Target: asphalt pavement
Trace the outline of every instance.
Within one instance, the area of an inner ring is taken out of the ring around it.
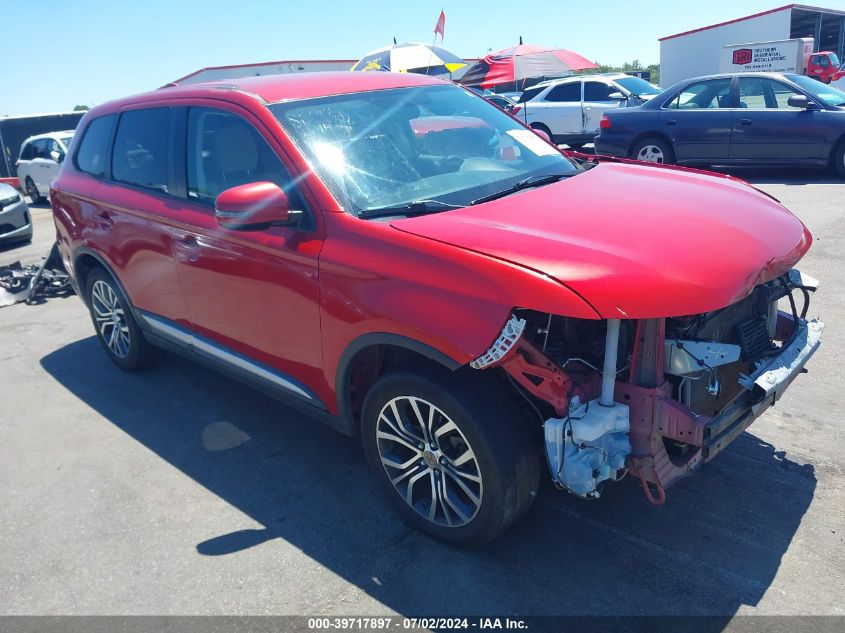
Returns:
[[[586,502],[544,486],[534,507],[517,527],[483,550],[458,550],[430,540],[399,522],[367,471],[359,441],[342,436],[263,395],[190,362],[167,354],[155,369],[134,375],[118,371],[99,348],[86,310],[77,296],[0,310],[0,614],[429,614],[719,615],[750,614],[845,614],[845,458],[842,349],[845,342],[845,184],[823,172],[737,172],[790,207],[811,229],[816,242],[800,267],[823,282],[810,311],[827,322],[822,347],[780,402],[698,474],[669,489],[667,504],[652,508],[631,478],[606,488],[601,500]],[[16,259],[35,263],[48,252],[54,231],[47,207],[33,209],[37,232],[32,246],[0,250],[0,265]]]

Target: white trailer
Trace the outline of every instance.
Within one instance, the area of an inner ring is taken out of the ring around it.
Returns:
[[[791,39],[728,45],[722,47],[720,62],[720,72],[774,72],[806,74],[808,60],[814,49],[814,38],[795,38]]]

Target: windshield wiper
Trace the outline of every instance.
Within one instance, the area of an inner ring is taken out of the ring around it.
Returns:
[[[564,174],[552,174],[541,176],[534,176],[521,180],[510,187],[504,190],[486,195],[471,201],[469,205],[475,205],[498,199],[519,191],[529,188],[541,186],[555,182],[574,175],[574,173],[568,173]]]
[[[363,209],[359,211],[358,217],[366,219],[398,215],[413,215],[430,213],[449,210],[456,208],[461,208],[465,205],[456,205],[435,200],[418,200],[396,205]]]

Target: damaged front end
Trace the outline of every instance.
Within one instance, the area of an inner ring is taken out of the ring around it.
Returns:
[[[543,421],[546,454],[554,484],[584,498],[599,497],[603,482],[619,479],[629,472],[640,479],[645,496],[654,504],[665,502],[665,489],[718,454],[779,398],[819,346],[823,323],[806,319],[810,295],[819,284],[795,269],[755,288],[746,298],[716,311],[682,317],[632,320],[583,320],[517,309],[491,349],[471,364],[476,369],[500,368],[537,411]]]

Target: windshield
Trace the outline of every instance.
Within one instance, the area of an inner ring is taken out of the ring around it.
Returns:
[[[59,137],[59,138],[66,150],[70,145],[71,141],[73,137],[72,135],[71,135]]]
[[[805,76],[797,75],[789,75],[788,78],[809,94],[825,104],[829,106],[840,106],[845,105],[845,93],[831,86]]]
[[[508,188],[528,177],[556,174],[575,174],[580,169],[554,147],[485,100],[453,85],[444,85],[373,91],[275,104],[268,106],[291,136],[316,171],[347,211],[362,217],[377,209],[406,206],[422,202],[438,205],[440,210],[464,206],[477,199]]]
[[[839,66],[840,62],[837,55],[835,53],[831,52],[829,56],[830,62],[833,67]]]
[[[631,76],[626,78],[616,79],[612,80],[634,95],[653,95],[658,94],[662,91],[658,87],[640,78]]]

